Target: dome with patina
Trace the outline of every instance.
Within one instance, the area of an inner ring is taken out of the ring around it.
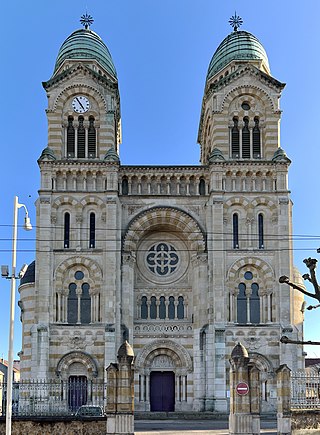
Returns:
[[[117,78],[117,73],[110,53],[107,47],[98,34],[89,29],[79,29],[74,32],[65,40],[60,49],[57,57],[55,66],[54,73],[58,70],[65,60],[77,60],[81,61],[86,60],[96,60],[112,77]]]
[[[246,31],[234,31],[226,37],[221,43],[214,54],[209,65],[207,76],[207,80],[208,80],[219,72],[232,61],[236,60],[241,61],[261,60],[265,71],[270,74],[269,61],[265,49],[257,38],[252,34]]]

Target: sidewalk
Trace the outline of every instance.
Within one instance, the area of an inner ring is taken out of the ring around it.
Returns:
[[[135,435],[182,435],[186,434],[191,435],[228,435],[228,420],[135,420]],[[269,435],[273,435],[277,434],[277,425],[276,421],[273,420],[269,421],[261,421],[261,434]]]

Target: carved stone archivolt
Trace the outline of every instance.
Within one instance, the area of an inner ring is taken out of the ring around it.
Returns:
[[[82,364],[84,372],[83,375],[87,375],[90,378],[97,377],[98,373],[98,368],[96,363],[92,357],[88,353],[78,351],[74,351],[67,354],[62,357],[57,364],[56,373],[59,377],[64,378],[68,377],[68,371],[69,367],[73,364],[78,363]]]
[[[192,372],[193,366],[191,357],[184,347],[178,343],[170,340],[156,340],[144,347],[140,353],[136,356],[135,366],[139,373],[144,373],[149,371],[153,368],[153,362],[155,359],[159,361],[173,361],[169,368],[173,368],[181,374],[186,374]]]
[[[192,218],[189,214],[184,211],[171,207],[155,207],[141,213],[137,216],[129,223],[124,239],[123,249],[126,251],[136,251],[138,243],[144,236],[148,232],[160,226],[173,229],[175,231],[179,230],[184,235],[186,243],[190,244],[190,248],[198,252],[204,251],[205,247],[205,236],[203,231],[196,220]]]

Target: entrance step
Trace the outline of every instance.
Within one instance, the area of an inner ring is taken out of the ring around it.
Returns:
[[[150,412],[143,412],[139,411],[134,413],[135,420],[168,420],[173,419],[200,420],[213,419],[217,420],[222,419],[226,419],[229,415],[224,413],[208,412]]]

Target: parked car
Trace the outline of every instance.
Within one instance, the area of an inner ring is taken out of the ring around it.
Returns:
[[[77,410],[76,415],[78,417],[102,417],[104,416],[104,412],[102,407],[101,406],[87,405],[83,405]]]

